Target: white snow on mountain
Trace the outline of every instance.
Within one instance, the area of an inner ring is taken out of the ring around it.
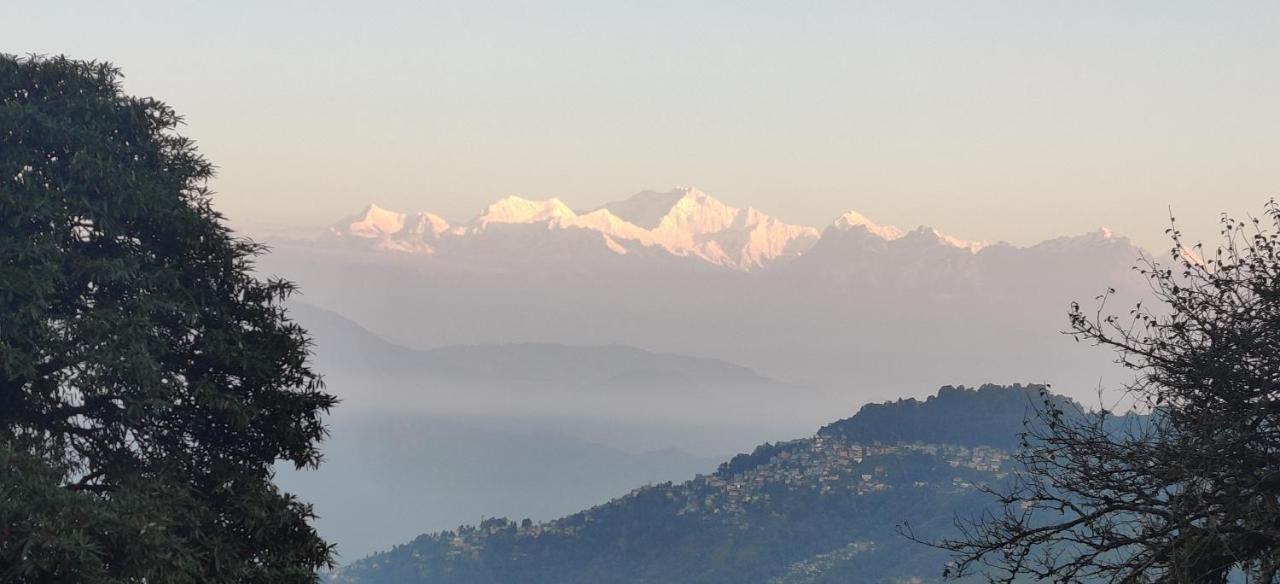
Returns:
[[[508,196],[486,207],[482,213],[470,223],[473,229],[483,229],[493,224],[525,224],[552,221],[568,217],[572,217],[576,214],[557,198],[541,201],[534,201],[515,196]]]
[[[405,214],[387,210],[380,207],[375,204],[369,204],[362,213],[341,220],[330,229],[335,233],[362,238],[378,238],[398,233],[404,228],[406,216]]]
[[[468,223],[453,227],[437,214],[421,213],[410,215],[369,205],[363,213],[340,221],[328,230],[329,239],[361,242],[381,250],[434,253],[440,249],[442,240],[465,247],[467,239],[514,226],[541,226],[546,233],[535,237],[555,237],[554,232],[577,229],[599,232],[601,245],[620,256],[634,249],[653,248],[675,256],[695,258],[724,267],[741,270],[757,269],[776,259],[801,254],[816,242],[820,233],[815,228],[784,223],[757,210],[732,207],[693,187],[663,192],[647,191],[587,212],[576,212],[558,198],[536,201],[510,195],[490,205]],[[538,242],[527,242],[534,248]]]
[[[861,214],[855,211],[849,211],[840,217],[833,223],[833,227],[840,230],[846,230],[861,227],[870,233],[887,240],[897,239],[903,235],[902,231],[896,227],[880,225],[873,222]]]
[[[449,257],[454,253],[464,254],[471,261],[489,254],[526,257],[537,251],[549,252],[549,258],[570,259],[588,254],[623,255],[638,252],[694,260],[737,271],[752,272],[782,260],[797,258],[811,251],[822,239],[823,254],[843,248],[842,254],[864,253],[891,245],[898,250],[948,248],[976,254],[991,246],[987,243],[961,239],[924,226],[909,231],[878,223],[853,210],[841,215],[823,231],[809,226],[790,224],[752,208],[735,208],[695,188],[683,187],[668,191],[643,191],[621,201],[608,203],[588,211],[576,211],[558,198],[531,200],[516,196],[505,197],[484,208],[476,217],[460,224],[452,224],[436,214],[423,212],[409,214],[388,210],[371,203],[364,211],[330,226],[324,238],[331,243],[356,245],[368,249]],[[1049,240],[1037,246],[1045,250],[1109,241],[1115,236],[1105,229],[1087,235]]]
[[[668,192],[644,191],[624,200],[605,204],[599,209],[607,210],[622,219],[648,230],[656,228],[670,211],[675,204],[687,195],[689,189],[679,188]]]
[[[429,213],[416,213],[412,215],[391,211],[370,203],[362,213],[343,219],[329,227],[327,234],[331,238],[368,245],[380,250],[423,253],[427,254],[434,253],[433,243],[449,232],[450,224],[440,216]]]
[[[449,231],[450,227],[449,223],[440,216],[430,213],[418,213],[408,225],[409,233],[418,236],[439,238]]]
[[[860,387],[888,392],[961,380],[982,382],[999,373],[1084,388],[1097,385],[1097,361],[1108,363],[1111,356],[1082,352],[1079,359],[1064,357],[1060,346],[1063,314],[1072,301],[1088,302],[1113,286],[1126,298],[1140,299],[1147,289],[1130,268],[1143,252],[1125,238],[1106,231],[1053,239],[1031,246],[966,242],[928,227],[901,230],[853,212],[840,216],[822,230],[787,223],[754,209],[732,207],[694,188],[646,193],[595,208],[576,210],[565,201],[508,198],[488,206],[470,220],[451,223],[427,213],[400,214],[373,207],[334,226],[322,240],[273,240],[273,253],[261,259],[261,270],[298,281],[311,303],[345,313],[387,337],[420,348],[472,343],[547,342],[589,346],[614,343],[744,363],[772,377],[832,388]]]
[[[647,237],[637,237],[637,241],[659,246],[675,255],[696,257],[714,264],[745,270],[761,267],[773,259],[801,253],[817,240],[818,232],[815,228],[787,224],[754,209],[739,209],[728,205],[695,188],[683,188],[663,193],[648,191],[637,194],[623,201],[605,205],[593,212],[606,212],[638,222],[630,224],[646,230]]]

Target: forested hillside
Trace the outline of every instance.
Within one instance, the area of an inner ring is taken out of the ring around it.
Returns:
[[[1018,448],[1020,434],[1025,431],[1024,420],[1034,419],[1033,413],[1044,405],[1046,396],[1062,407],[1072,404],[1066,398],[1049,394],[1046,386],[1037,384],[1004,386],[987,384],[976,389],[946,386],[924,400],[904,399],[893,402],[865,405],[855,416],[832,423],[819,430],[820,435],[838,437],[855,442],[888,442],[913,441],[974,446],[989,446],[1007,449]],[[1071,412],[1080,409],[1077,405],[1066,409]]]
[[[765,445],[722,464],[718,471],[681,484],[648,485],[606,504],[547,523],[497,518],[456,530],[427,535],[339,570],[332,579],[339,583],[524,583],[681,582],[720,583],[763,582],[887,582],[918,578],[927,581],[940,578],[947,556],[901,537],[897,528],[906,521],[918,532],[940,536],[951,532],[954,515],[979,513],[991,502],[978,487],[1001,483],[1012,470],[1008,453],[1041,387],[988,385],[976,390],[947,387],[925,402],[903,401],[864,407],[857,415],[825,427],[815,437]]]

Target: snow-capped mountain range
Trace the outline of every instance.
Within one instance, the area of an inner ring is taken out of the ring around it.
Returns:
[[[643,193],[592,209],[577,210],[560,200],[501,199],[461,223],[430,213],[398,213],[374,205],[325,229],[261,236],[272,248],[254,264],[261,274],[293,280],[301,291],[289,313],[314,336],[313,364],[343,401],[341,412],[376,420],[368,434],[391,440],[385,421],[405,417],[473,422],[490,427],[550,432],[635,451],[676,447],[704,453],[732,452],[809,431],[870,401],[920,395],[923,388],[1002,381],[1049,383],[1058,391],[1093,406],[1098,386],[1113,387],[1129,379],[1106,349],[1090,348],[1062,334],[1071,301],[1088,307],[1110,287],[1118,292],[1107,308],[1122,311],[1147,288],[1131,267],[1143,252],[1127,239],[1105,230],[1054,238],[1029,246],[962,241],[931,228],[898,229],[849,211],[821,229],[786,223],[753,209],[735,208],[693,188]],[[359,436],[339,422],[326,452],[346,453]],[[461,493],[451,455],[430,472]],[[415,503],[416,484],[375,495],[382,501]],[[371,473],[387,460],[360,460],[348,469]],[[575,454],[560,450],[544,455],[558,461]],[[405,452],[423,447],[410,435]]]
[[[527,233],[530,228],[583,245],[593,245],[617,255],[662,252],[675,256],[698,259],[711,264],[741,271],[753,271],[781,259],[798,257],[812,248],[826,234],[813,227],[786,223],[755,209],[732,207],[695,188],[680,188],[665,192],[648,191],[586,211],[576,211],[557,198],[535,201],[513,196],[499,200],[465,223],[452,225],[441,216],[429,212],[405,213],[390,211],[371,203],[361,213],[341,220],[329,228],[324,238],[331,242],[347,242],[382,250],[426,254],[446,253],[493,237],[495,232],[519,230]],[[876,224],[857,212],[845,213],[825,229],[835,238],[851,230],[890,242],[909,235],[896,227]],[[926,234],[943,245],[976,253],[986,244],[961,240],[923,227],[917,235]]]
[[[1088,306],[1110,287],[1119,291],[1108,306],[1119,309],[1146,294],[1147,286],[1132,268],[1144,252],[1128,239],[1105,230],[1053,238],[1028,246],[964,241],[925,226],[907,230],[875,223],[859,213],[847,212],[822,229],[786,223],[753,209],[736,208],[692,188],[643,193],[593,209],[576,210],[560,200],[534,201],[508,196],[468,220],[454,223],[436,214],[394,212],[375,206],[306,237],[266,237],[273,251],[259,259],[259,270],[297,282],[304,302],[342,314],[386,339],[418,350],[469,344],[550,343],[584,347],[623,345],[653,351],[719,359],[745,366],[782,382],[821,388],[841,404],[892,397],[923,387],[1004,380],[1047,382],[1086,400],[1103,375],[1115,375],[1109,352],[1084,348],[1062,335],[1071,301]],[[828,404],[792,412],[811,416],[794,422],[819,422],[829,416]]]

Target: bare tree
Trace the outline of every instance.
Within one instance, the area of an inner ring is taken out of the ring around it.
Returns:
[[[1106,313],[1106,293],[1097,312],[1087,313],[1074,304],[1070,313],[1071,333],[1076,339],[1115,349],[1120,363],[1137,374],[1125,389],[1146,416],[1116,416],[1106,411],[1085,412],[1047,399],[1029,424],[1017,457],[1023,468],[1008,485],[990,491],[998,498],[998,511],[959,522],[960,536],[932,544],[953,552],[954,561],[945,575],[955,578],[983,573],[992,582],[1020,582],[1028,578],[1060,582],[1222,583],[1234,572],[1261,583],[1277,582],[1280,568],[1280,207],[1273,199],[1262,218],[1239,221],[1224,216],[1221,221],[1222,244],[1211,257],[1203,257],[1200,245],[1188,250],[1176,225],[1171,227],[1173,268],[1145,258],[1137,268],[1149,279],[1156,303],[1137,306],[1122,316]]]

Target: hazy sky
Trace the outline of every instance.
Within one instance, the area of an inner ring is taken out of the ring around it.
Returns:
[[[111,60],[125,69],[128,90],[165,99],[188,117],[187,131],[220,168],[218,206],[235,219],[261,223],[326,224],[370,201],[404,210],[434,210],[464,220],[497,196],[557,197],[586,208],[642,190],[692,184],[735,205],[753,206],[790,221],[821,225],[849,208],[904,228],[926,223],[961,237],[1027,242],[1107,225],[1148,245],[1158,243],[1168,205],[1206,235],[1218,211],[1252,211],[1280,190],[1280,2],[955,1],[817,2],[512,2],[326,1],[9,2],[2,9],[0,51],[52,53]]]

